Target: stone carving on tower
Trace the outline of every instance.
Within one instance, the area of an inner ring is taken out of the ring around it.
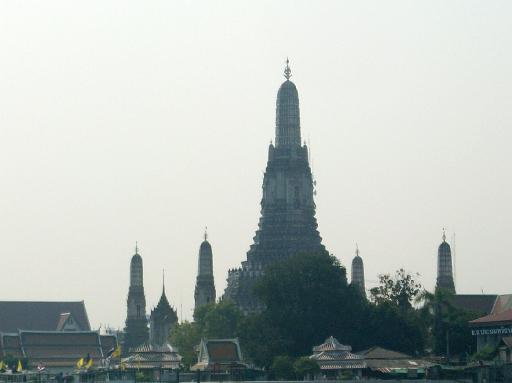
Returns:
[[[143,283],[143,263],[142,258],[138,253],[138,247],[136,246],[135,251],[130,264],[130,284],[127,302],[127,314],[123,352],[127,353],[130,349],[145,343],[148,341],[148,330],[146,314],[146,304]]]
[[[195,300],[195,309],[206,304],[213,303],[216,301],[216,294],[213,271],[213,255],[211,246],[207,239],[208,239],[207,233],[205,230],[204,240],[200,246],[198,260],[198,273],[196,283],[194,296]]]
[[[150,320],[150,344],[153,346],[164,346],[168,344],[168,339],[171,329],[175,326],[178,321],[178,317],[176,312],[169,303],[165,291],[165,283],[163,283],[162,294],[156,307],[151,311]]]
[[[356,244],[356,256],[352,259],[351,278],[351,285],[358,287],[363,294],[366,295],[365,287],[364,272],[364,268],[363,261],[359,254],[359,250]]]
[[[280,86],[277,96],[276,111],[275,145],[270,144],[268,150],[268,161],[263,180],[261,207],[261,215],[253,243],[247,253],[247,258],[239,268],[229,270],[224,298],[234,301],[245,313],[261,311],[263,307],[253,293],[254,282],[263,274],[266,267],[276,261],[301,253],[328,254],[317,229],[317,222],[315,217],[314,188],[313,179],[308,157],[308,149],[306,145],[301,145],[300,116],[298,91],[294,83],[290,81],[291,71],[287,60],[285,72],[286,81]]]
[[[443,289],[452,293],[455,294],[455,287],[452,269],[452,263],[451,250],[450,246],[446,241],[446,234],[444,228],[442,237],[443,241],[439,246],[438,250],[437,271],[437,276],[436,289]]]

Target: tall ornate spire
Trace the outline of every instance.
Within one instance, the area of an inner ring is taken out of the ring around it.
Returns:
[[[359,248],[356,242],[356,247],[355,254],[356,254],[352,261],[351,278],[351,284],[358,287],[363,294],[365,294],[364,266],[363,261],[359,254]]]
[[[131,258],[130,267],[130,283],[127,301],[127,314],[125,332],[124,349],[127,353],[130,348],[135,347],[146,342],[148,338],[148,333],[146,315],[146,305],[143,281],[143,261],[141,256],[138,252],[138,245],[136,242],[135,253]]]
[[[438,250],[437,269],[437,279],[436,288],[439,288],[455,293],[455,287],[452,268],[451,248],[448,242],[446,242],[446,232],[444,228],[443,229],[442,242],[439,246]]]
[[[300,126],[300,116],[298,92],[294,83],[288,79],[291,77],[291,70],[289,66],[289,61],[287,58],[284,74],[286,80],[281,86],[278,92],[276,106],[276,147],[300,147],[301,143]]]
[[[264,274],[265,268],[277,261],[302,253],[328,255],[318,231],[315,210],[313,180],[309,163],[307,147],[301,145],[299,98],[296,86],[290,79],[291,72],[287,59],[284,75],[286,79],[278,90],[276,104],[275,146],[271,144],[268,149],[268,160],[263,179],[260,219],[253,243],[247,253],[247,259],[242,262],[241,267],[229,271],[227,285],[224,296],[235,302],[243,312],[256,312],[264,309],[263,304],[253,292],[254,283]]]
[[[207,232],[205,228],[204,239],[200,246],[198,260],[198,272],[196,280],[195,295],[194,293],[195,301],[195,306],[196,308],[205,304],[212,303],[216,301],[216,295],[213,272],[213,255],[211,246],[207,239]]]

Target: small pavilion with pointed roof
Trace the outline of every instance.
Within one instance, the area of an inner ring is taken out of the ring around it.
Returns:
[[[309,357],[318,364],[322,372],[323,373],[329,376],[337,376],[343,371],[351,371],[355,375],[361,377],[362,375],[362,370],[366,368],[366,362],[364,356],[359,355],[352,353],[352,349],[350,345],[342,345],[337,339],[330,335],[323,344],[313,347],[313,354]]]

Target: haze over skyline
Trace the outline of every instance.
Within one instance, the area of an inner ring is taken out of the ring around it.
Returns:
[[[367,288],[374,286],[378,275],[401,268],[421,274],[420,282],[429,290],[435,285],[437,249],[445,226],[449,243],[456,232],[456,288],[459,293],[510,293],[511,235],[512,156],[510,152],[512,111],[512,47],[511,3],[506,1],[342,2],[272,1],[136,2],[1,1],[0,8],[0,241],[2,248],[1,300],[85,300],[91,324],[124,327],[130,261],[137,240],[144,263],[145,290],[149,309],[159,301],[164,268],[168,298],[185,319],[191,319],[198,250],[207,225],[212,249],[217,296],[222,296],[228,269],[239,266],[250,246],[259,218],[262,179],[269,141],[274,139],[276,93],[283,80],[284,60],[289,57],[293,80],[299,90],[302,136],[309,144],[317,187],[317,218],[324,245],[349,269],[357,241],[364,262]]]

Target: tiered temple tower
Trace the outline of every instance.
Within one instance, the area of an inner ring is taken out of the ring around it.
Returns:
[[[455,294],[455,288],[452,267],[451,249],[449,244],[446,241],[446,234],[443,228],[443,235],[442,237],[443,241],[440,245],[438,249],[437,276],[436,288],[440,288],[451,292]]]
[[[211,246],[207,239],[207,233],[205,230],[204,240],[200,246],[198,260],[198,273],[196,281],[195,292],[194,296],[195,300],[195,309],[206,304],[213,303],[216,301],[216,293],[213,272],[213,255]]]
[[[150,320],[150,344],[153,346],[165,346],[168,342],[168,338],[171,330],[178,321],[177,313],[170,305],[166,296],[165,289],[165,283],[163,283],[162,294],[156,307],[151,311]]]
[[[363,294],[366,294],[365,287],[364,272],[364,268],[363,261],[359,254],[359,250],[356,244],[356,256],[352,259],[351,278],[351,284],[359,288]]]
[[[240,268],[229,270],[225,298],[233,300],[245,313],[260,311],[263,307],[253,294],[254,282],[261,276],[268,265],[276,261],[301,253],[328,254],[317,229],[315,210],[313,180],[308,157],[308,150],[305,144],[301,146],[300,116],[298,92],[294,83],[290,81],[291,73],[287,60],[286,68],[284,73],[286,80],[281,86],[277,94],[276,113],[276,129],[275,146],[271,143],[268,150],[268,160],[263,182],[263,194],[261,202],[261,216],[254,240],[247,254],[247,260],[243,262]]]
[[[148,330],[146,314],[146,304],[143,283],[143,263],[142,258],[138,253],[138,247],[136,246],[135,251],[130,264],[130,284],[127,302],[127,314],[123,352],[128,352],[130,348],[138,346],[147,342],[148,338]]]

